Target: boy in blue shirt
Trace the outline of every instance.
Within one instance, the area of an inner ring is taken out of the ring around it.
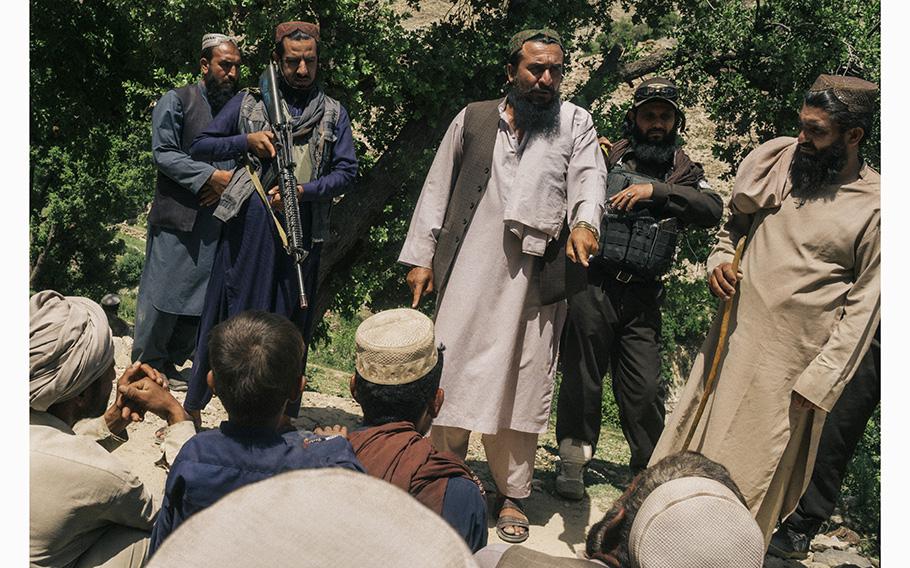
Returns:
[[[223,496],[241,487],[290,470],[329,467],[340,467],[364,472],[349,443],[343,436],[322,437],[308,432],[279,433],[279,426],[287,404],[299,399],[305,385],[302,366],[304,341],[296,327],[285,317],[261,311],[246,311],[216,326],[211,332],[208,345],[211,364],[207,377],[208,385],[220,398],[229,416],[218,429],[202,432],[189,440],[176,457],[168,475],[162,507],[152,533],[149,555],[153,554],[168,535],[190,516],[214,503]]]

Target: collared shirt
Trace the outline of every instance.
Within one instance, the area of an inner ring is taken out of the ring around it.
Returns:
[[[50,413],[30,410],[30,561],[33,566],[69,567],[112,526],[118,525],[150,531],[159,506],[140,480],[119,460],[107,452],[125,440],[113,435],[107,428],[103,417],[80,422],[76,427],[82,434],[78,434],[64,422]],[[182,443],[195,433],[192,422],[186,420],[166,429],[166,443],[172,458]]]
[[[186,443],[172,465],[166,483],[162,509],[153,529],[149,551],[150,556],[154,553],[168,535],[190,516],[214,503],[223,496],[246,485],[265,479],[286,471],[327,467],[338,467],[364,472],[349,442],[340,436],[325,438],[311,433],[294,431],[282,435],[269,428],[242,426],[224,420],[218,429],[199,433]]]
[[[520,142],[516,133],[509,123],[504,100],[499,103],[499,121],[487,191],[495,185],[497,194],[503,195],[504,222],[522,243],[522,252],[541,256],[548,241],[556,236],[564,219],[572,226],[581,220],[598,228],[604,209],[605,196],[606,166],[598,146],[596,133],[590,113],[568,102],[561,102],[559,130],[552,140],[538,140],[532,145],[530,136],[524,136]],[[423,187],[398,261],[409,266],[431,267],[438,239],[463,155],[465,108],[452,121],[442,140]],[[540,196],[539,186],[549,188],[546,198]],[[549,234],[534,228],[548,225]]]

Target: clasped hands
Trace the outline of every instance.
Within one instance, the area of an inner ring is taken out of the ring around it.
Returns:
[[[180,404],[169,391],[166,377],[148,364],[136,362],[125,370],[116,383],[116,396],[114,402],[105,413],[104,417],[110,431],[114,433],[122,432],[130,422],[141,422],[148,411],[167,421],[169,425],[181,421],[190,419]]]

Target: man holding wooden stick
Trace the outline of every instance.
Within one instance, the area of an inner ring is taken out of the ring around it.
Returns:
[[[667,455],[686,449],[697,451],[727,467],[741,490],[768,543],[778,518],[793,512],[810,479],[824,421],[859,364],[874,335],[880,317],[880,176],[860,158],[860,147],[871,126],[879,89],[874,83],[851,77],[820,75],[806,95],[799,116],[799,138],[783,137],[768,141],[749,154],[739,168],[729,205],[732,216],[721,230],[708,262],[708,285],[714,295],[731,303],[726,342],[721,339],[721,316],[716,319],[698,355],[675,410],[651,458],[652,465]],[[738,271],[733,268],[734,245],[744,235],[747,239]],[[720,351],[715,383],[706,385],[715,351]],[[706,399],[703,415],[697,416],[702,396]],[[693,434],[689,448],[683,447],[691,429]]]

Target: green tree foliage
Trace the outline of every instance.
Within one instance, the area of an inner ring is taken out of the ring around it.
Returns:
[[[688,101],[703,103],[717,126],[714,154],[729,164],[731,173],[745,154],[759,143],[776,136],[796,134],[796,120],[804,93],[820,73],[856,75],[880,83],[880,1],[790,0],[771,0],[706,2],[702,0],[622,0],[625,6],[634,6],[633,21],[658,25],[673,11],[680,17],[667,35],[678,41],[670,63]],[[874,167],[880,165],[878,123],[868,135],[864,155]]]

